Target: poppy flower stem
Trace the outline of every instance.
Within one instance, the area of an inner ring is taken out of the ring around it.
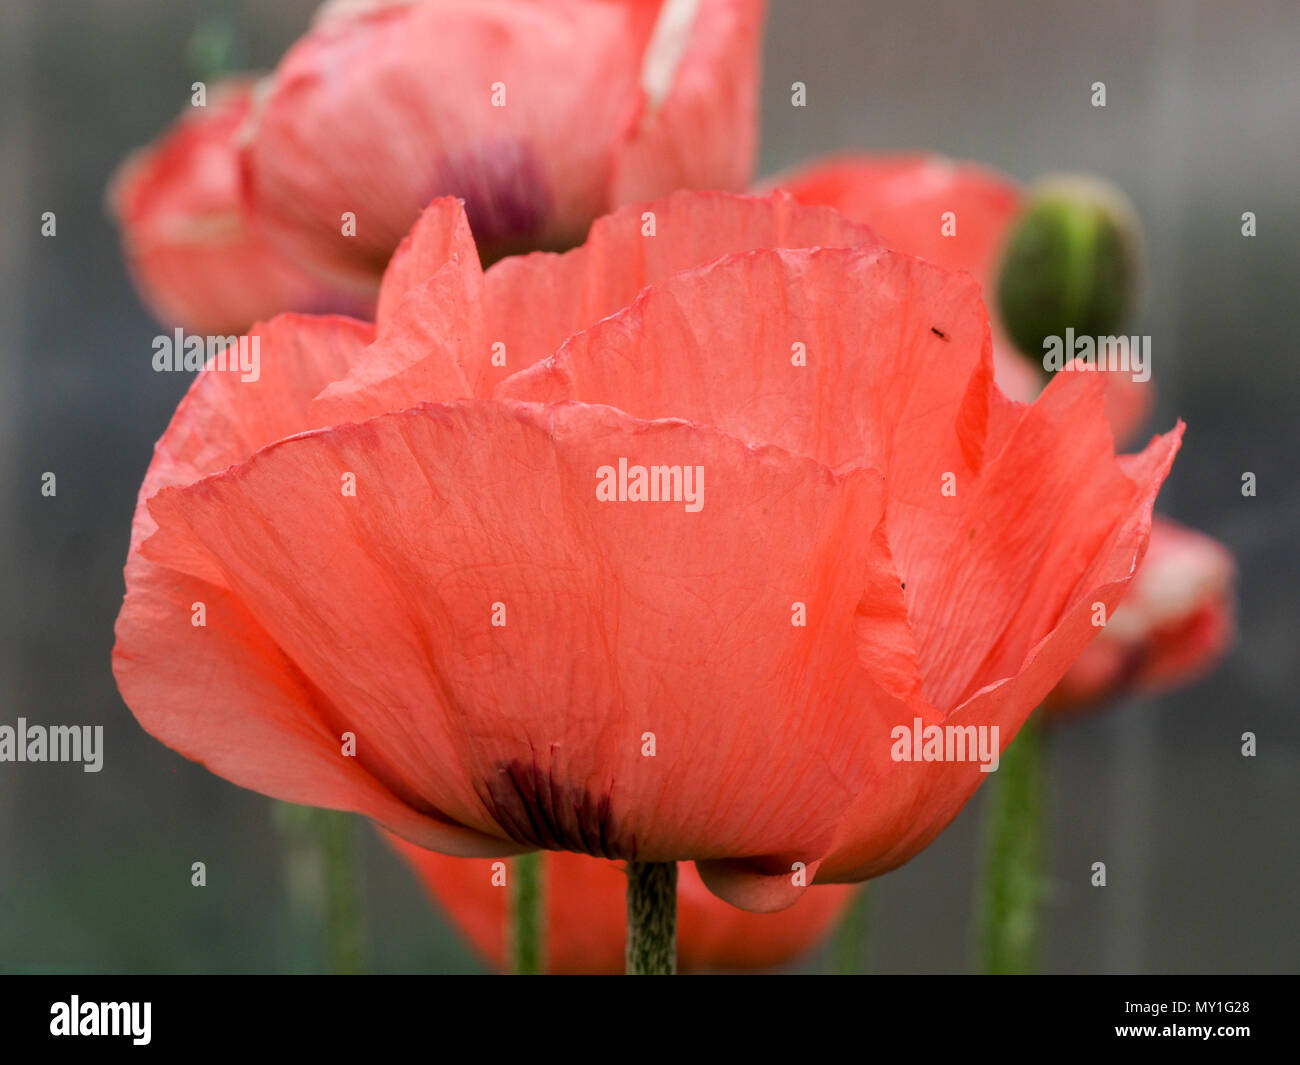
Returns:
[[[835,938],[834,948],[836,969],[839,974],[846,975],[861,974],[866,971],[865,962],[870,910],[869,887],[864,883],[857,887],[852,900],[839,925]]]
[[[989,784],[991,789],[981,913],[981,946],[983,971],[996,974],[1029,973],[1036,968],[1039,933],[1039,907],[1044,887],[1043,868],[1044,772],[1042,739],[1037,713],[1028,720],[1002,755],[1000,765]]]
[[[519,856],[512,860],[510,869],[509,932],[512,960],[512,972],[517,975],[536,975],[542,972],[543,898],[543,854],[539,850]]]
[[[670,975],[676,973],[677,867],[675,862],[658,863],[629,861],[627,865],[626,972],[632,975]]]
[[[363,971],[363,941],[356,822],[352,814],[329,810],[317,810],[315,812],[327,883],[327,925],[331,966],[334,972],[340,974],[354,974]]]
[[[364,951],[355,819],[347,813],[283,803],[276,806],[275,819],[283,841],[286,883],[292,923],[296,930],[295,937],[323,944],[328,970],[337,974],[359,973],[363,970]]]

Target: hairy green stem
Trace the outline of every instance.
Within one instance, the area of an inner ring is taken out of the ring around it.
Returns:
[[[669,975],[676,974],[677,866],[675,862],[658,863],[629,861],[627,865],[626,973],[634,975]]]
[[[1010,746],[1002,753],[1000,764],[988,785],[990,789],[980,931],[982,968],[989,974],[1033,973],[1038,959],[1040,919],[1039,908],[1043,893],[1044,757],[1037,713],[1026,722]]]
[[[518,975],[535,975],[543,972],[543,854],[539,850],[516,857],[511,862],[509,880],[509,937],[512,972]]]

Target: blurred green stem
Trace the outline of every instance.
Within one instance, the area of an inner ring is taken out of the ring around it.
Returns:
[[[326,924],[331,965],[334,972],[340,974],[353,974],[362,972],[363,939],[357,850],[356,825],[353,815],[329,810],[315,810],[327,882],[326,901]]]
[[[318,942],[323,938],[329,971],[342,975],[362,972],[364,952],[355,817],[351,814],[284,803],[276,805],[276,819],[284,844],[285,875],[293,926]]]
[[[542,972],[543,902],[543,852],[535,851],[512,859],[509,878],[509,938],[512,962],[512,972],[518,975],[536,975]]]
[[[869,929],[870,905],[868,883],[862,883],[857,887],[852,900],[842,919],[835,935],[834,949],[836,972],[844,975],[863,974],[866,970],[865,959]]]
[[[989,784],[988,824],[980,920],[982,971],[994,974],[1029,973],[1035,970],[1038,955],[1039,907],[1043,892],[1044,763],[1042,737],[1037,713],[1033,714],[1001,756],[1000,765]]]

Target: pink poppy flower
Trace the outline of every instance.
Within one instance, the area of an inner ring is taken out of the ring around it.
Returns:
[[[257,115],[244,159],[248,190],[259,216],[293,254],[372,293],[394,248],[433,198],[448,195],[463,199],[480,253],[488,262],[508,253],[578,244],[594,219],[614,207],[686,188],[742,189],[748,182],[755,148],[757,59],[763,11],[761,0],[430,0],[412,3],[378,2],[327,5],[316,26],[281,60]]]
[[[543,848],[646,863],[694,860],[706,886],[731,903],[759,911],[787,907],[813,882],[861,881],[907,861],[949,822],[987,774],[988,760],[902,758],[898,729],[964,729],[1004,746],[1091,639],[1094,603],[1117,606],[1145,551],[1153,500],[1179,445],[1181,425],[1132,457],[1114,456],[1098,374],[1059,373],[1032,406],[1009,400],[995,388],[988,322],[972,278],[891,250],[829,210],[800,208],[789,199],[682,193],[600,219],[582,248],[503,261],[484,273],[458,203],[433,203],[388,265],[375,324],[284,316],[262,327],[262,376],[253,383],[215,369],[201,373],[163,437],[140,494],[113,662],[120,689],[139,721],[158,738],[237,783],[292,801],[363,812],[408,841],[452,855],[490,857]]]
[[[123,252],[140,295],[160,322],[202,334],[240,334],[257,320],[288,310],[322,312],[333,309],[364,313],[368,302],[335,289],[283,255],[247,215],[241,198],[238,135],[252,108],[253,82],[235,79],[213,87],[205,107],[190,107],[153,145],[135,152],[116,171],[108,191],[108,208],[120,229]]]

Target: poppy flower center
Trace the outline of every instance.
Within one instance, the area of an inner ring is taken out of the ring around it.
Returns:
[[[520,246],[541,234],[552,207],[550,187],[536,153],[529,144],[517,139],[508,138],[477,143],[462,151],[445,156],[437,168],[433,197],[440,195],[453,195],[463,199],[466,215],[476,242],[480,245]]]

